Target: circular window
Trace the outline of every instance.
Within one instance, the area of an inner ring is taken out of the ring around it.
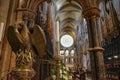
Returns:
[[[74,42],[73,37],[69,35],[63,35],[60,40],[60,42],[62,46],[67,48],[72,46]]]

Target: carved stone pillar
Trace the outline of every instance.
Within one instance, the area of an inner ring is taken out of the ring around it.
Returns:
[[[35,73],[35,72],[32,67],[33,61],[33,57],[31,55],[32,53],[28,51],[23,52],[25,51],[21,51],[17,53],[16,56],[16,68],[12,70],[12,74],[15,79],[16,80],[30,80],[34,77]]]
[[[56,67],[57,72],[56,76],[56,80],[60,80],[60,67],[62,64],[62,58],[59,56],[55,56],[54,59],[55,57]]]
[[[96,7],[93,7],[89,8],[85,10],[83,10],[83,14],[86,19],[87,23],[88,32],[89,42],[89,49],[91,60],[92,77],[92,80],[106,80],[105,77],[104,61],[103,58],[103,50],[104,50],[100,45],[99,37],[98,32],[98,19],[100,14],[100,10]]]

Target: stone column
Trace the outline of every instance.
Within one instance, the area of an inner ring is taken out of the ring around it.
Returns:
[[[104,66],[103,51],[104,50],[100,45],[100,44],[98,32],[98,26],[99,28],[98,23],[98,19],[100,14],[100,10],[96,7],[92,7],[90,8],[89,8],[85,10],[83,10],[83,14],[86,19],[87,23],[88,32],[89,42],[89,49],[91,61],[92,78],[92,80],[106,80],[105,77],[105,70]]]
[[[7,31],[8,25],[12,24],[14,21],[15,14],[14,16],[15,10],[14,11],[17,0],[6,0],[2,1],[0,0],[0,11],[1,9],[0,14],[0,23],[4,24],[3,27],[1,39],[0,44],[0,80],[3,80],[10,79],[6,76],[9,75],[10,71],[14,65],[14,62],[11,63],[11,60],[14,60],[14,57],[13,54],[11,59],[10,57],[12,53],[9,45],[7,41],[6,35]]]
[[[56,75],[56,80],[60,80],[60,68],[62,61],[61,57],[60,56],[56,56],[58,57],[55,57],[56,65],[57,74]]]
[[[56,79],[56,80],[60,80],[60,70],[61,60],[62,62],[60,55],[60,49],[59,36],[59,20],[57,18],[56,25],[56,49],[55,47],[56,51],[54,52],[56,52],[54,57],[55,57],[56,64],[55,62],[56,66],[57,69],[55,70],[57,70]]]

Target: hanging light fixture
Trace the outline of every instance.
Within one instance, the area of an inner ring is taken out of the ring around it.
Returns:
[[[119,57],[116,55],[112,56],[116,59]]]
[[[108,60],[111,60],[113,58],[109,57],[108,56]]]

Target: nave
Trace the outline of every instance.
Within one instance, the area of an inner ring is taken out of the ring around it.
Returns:
[[[0,80],[120,80],[120,0],[0,0],[0,58]]]

